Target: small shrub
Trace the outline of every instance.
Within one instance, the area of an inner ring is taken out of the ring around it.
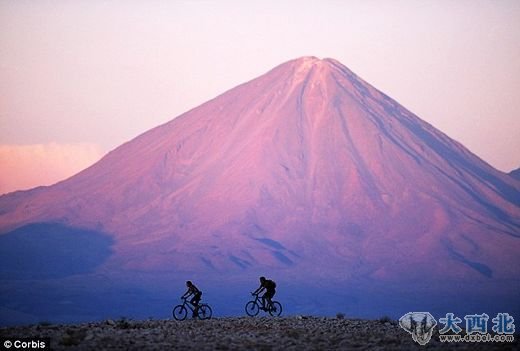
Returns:
[[[68,346],[76,346],[80,344],[85,337],[87,333],[83,330],[79,330],[67,329],[65,334],[62,338],[60,342],[61,345]]]
[[[80,344],[80,340],[78,339],[76,339],[69,335],[65,335],[60,341],[60,344],[66,346],[76,346]]]
[[[122,318],[117,321],[116,322],[116,327],[119,329],[130,329],[132,326],[129,320],[125,317],[120,317]]]
[[[385,315],[379,318],[380,323],[384,324],[385,323],[392,323],[392,319],[389,316]]]
[[[300,337],[300,333],[299,331],[295,329],[290,329],[292,330],[288,330],[286,333],[287,336],[294,339],[298,339]]]
[[[345,318],[345,314],[340,312],[339,312],[336,314],[336,318],[340,320],[343,320]]]

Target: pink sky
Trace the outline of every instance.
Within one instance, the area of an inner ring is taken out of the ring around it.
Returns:
[[[253,78],[290,59],[307,55],[335,58],[372,84],[500,170],[507,171],[520,166],[520,20],[520,2],[471,0],[449,1],[166,1],[95,1],[0,1],[0,146],[0,193],[52,183],[72,175],[122,143],[155,126],[161,124],[235,86]]]
[[[64,179],[98,161],[103,154],[102,150],[96,144],[83,144],[79,143],[71,144],[64,144],[49,143],[45,144],[17,145],[0,145],[0,165],[2,168],[2,173],[0,177],[0,194],[19,189],[28,189],[40,185],[51,185],[60,180]]]

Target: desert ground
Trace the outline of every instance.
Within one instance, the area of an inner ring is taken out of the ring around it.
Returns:
[[[72,325],[56,325],[45,323],[29,326],[1,328],[0,333],[1,340],[20,338],[49,338],[52,350],[168,350],[185,349],[212,350],[344,350],[348,349],[361,350],[434,350],[438,349],[473,350],[519,350],[518,335],[512,343],[441,343],[437,331],[427,345],[422,346],[413,341],[411,335],[399,327],[398,322],[387,318],[375,320],[350,319],[340,315],[333,317],[315,317],[298,315],[289,317],[236,317],[216,318],[209,320],[147,320],[141,321],[122,319]]]

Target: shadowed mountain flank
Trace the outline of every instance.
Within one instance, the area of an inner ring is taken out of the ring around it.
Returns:
[[[509,173],[509,175],[518,180],[520,180],[520,168],[518,168],[514,170]]]
[[[0,235],[0,279],[11,280],[63,278],[73,275],[91,273],[112,255],[113,239],[106,234],[94,231],[70,227],[55,223],[36,223],[21,227],[10,232]]]

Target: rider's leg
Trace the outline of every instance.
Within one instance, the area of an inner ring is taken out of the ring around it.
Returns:
[[[265,307],[269,310],[273,308],[272,299],[274,295],[274,292],[267,292],[265,295],[268,303],[269,304]]]
[[[194,308],[192,312],[192,318],[196,318],[198,310],[198,302],[196,298],[197,297],[193,297],[190,301],[190,302]]]
[[[201,294],[197,294],[192,298],[191,303],[194,307],[193,314],[193,318],[197,317],[198,315],[199,303],[201,298]]]

